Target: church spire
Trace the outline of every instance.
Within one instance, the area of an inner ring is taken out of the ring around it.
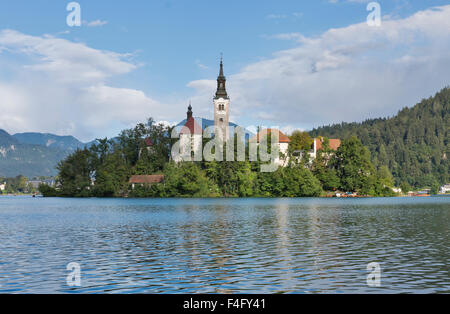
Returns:
[[[187,114],[187,120],[188,120],[193,117],[193,113],[191,103],[191,102],[190,100]]]
[[[223,64],[223,57],[221,54],[220,69],[219,77],[224,77]]]
[[[221,57],[220,68],[220,70],[219,75],[217,80],[218,84],[216,95],[215,99],[224,98],[224,99],[228,99],[228,97],[226,89],[226,77],[224,76],[223,63],[223,57]]]

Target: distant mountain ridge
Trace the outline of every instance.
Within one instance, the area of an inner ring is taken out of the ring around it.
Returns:
[[[83,148],[92,144],[93,142],[87,143],[83,143],[72,136],[60,136],[52,134],[32,133],[22,133],[11,135],[4,130],[0,129],[0,177],[14,177],[19,175],[23,175],[29,178],[41,176],[55,176],[57,173],[56,167],[57,163],[79,148]]]
[[[41,145],[46,147],[59,149],[62,150],[74,151],[79,148],[83,148],[87,145],[72,136],[60,136],[52,134],[34,133],[18,133],[13,135],[13,137],[23,144],[28,144]]]

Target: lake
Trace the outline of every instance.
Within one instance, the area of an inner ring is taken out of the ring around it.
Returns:
[[[450,293],[449,245],[450,241],[450,197],[410,198],[325,199],[76,199],[16,197],[0,197],[0,293]],[[370,272],[366,267],[372,262],[380,265],[380,287],[368,286],[367,278]],[[74,269],[67,270],[68,263],[79,263],[81,286],[69,286],[67,279]]]

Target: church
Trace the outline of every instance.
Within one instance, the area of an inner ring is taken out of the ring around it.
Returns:
[[[180,135],[180,155],[184,156],[183,160],[191,158],[196,160],[198,159],[194,157],[202,154],[203,132],[207,127],[214,127],[216,133],[215,136],[220,136],[225,144],[230,138],[230,124],[233,128],[238,126],[233,123],[230,123],[229,118],[230,99],[226,89],[226,78],[224,74],[223,60],[221,58],[219,74],[217,81],[217,89],[213,100],[214,108],[214,120],[209,120],[197,118],[194,118],[192,104],[189,104],[187,115],[187,119],[180,124],[181,129],[179,133]],[[253,135],[249,132],[248,132],[249,136]]]
[[[238,125],[229,122],[230,112],[230,100],[226,88],[226,79],[224,72],[223,60],[221,57],[219,74],[217,80],[217,89],[213,99],[214,111],[214,120],[210,120],[198,118],[194,118],[192,104],[189,104],[187,115],[187,119],[177,126],[181,128],[180,135],[180,155],[182,156],[179,161],[184,160],[201,161],[202,156],[203,138],[203,131],[209,127],[214,127],[216,137],[220,136],[225,144],[230,138],[230,133],[233,129],[230,127],[238,127]],[[259,129],[256,135],[245,129],[245,139],[242,139],[247,143],[254,143],[258,146],[265,136],[275,133],[278,140],[278,150],[280,154],[274,162],[281,167],[285,167],[289,164],[287,156],[291,139],[281,131],[277,129]],[[311,159],[315,159],[318,151],[322,148],[323,138],[314,139],[314,143],[309,154]],[[342,141],[333,139],[330,142],[330,148],[335,151],[340,147]]]
[[[199,118],[194,118],[192,104],[189,104],[187,115],[187,119],[180,124],[181,130],[180,134],[186,134],[190,131],[192,135],[198,135],[199,131],[201,132],[208,127],[215,127],[219,134],[214,134],[217,136],[222,136],[222,140],[225,142],[230,139],[230,124],[233,128],[238,126],[233,123],[230,123],[229,118],[230,100],[226,88],[226,78],[224,74],[223,60],[221,59],[219,75],[217,79],[217,90],[213,99],[214,109],[214,120],[210,120]]]
[[[226,84],[227,80],[224,74],[224,68],[223,61],[221,58],[219,74],[217,78],[217,89],[213,99],[214,111],[214,121],[210,120],[194,118],[191,103],[189,105],[187,115],[187,119],[180,124],[181,129],[180,134],[180,155],[185,157],[179,158],[185,160],[200,160],[196,158],[201,155],[203,136],[203,130],[209,127],[214,127],[216,137],[220,136],[225,144],[230,138],[230,127],[237,127],[239,126],[229,121],[230,113],[230,98],[227,93]],[[262,137],[260,134],[271,134],[272,131],[279,133],[280,142],[279,149],[282,154],[286,154],[290,141],[288,137],[279,130],[275,130],[268,129],[265,133],[262,129],[256,135],[245,129],[245,142],[259,144]],[[282,166],[286,166],[286,160],[277,158],[276,163]]]

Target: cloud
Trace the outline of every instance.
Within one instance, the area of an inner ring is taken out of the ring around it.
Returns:
[[[403,19],[384,21],[381,27],[371,27],[364,23],[356,24],[341,28],[331,29],[316,37],[305,37],[297,33],[281,34],[275,37],[297,41],[297,47],[275,53],[272,57],[246,66],[240,72],[228,77],[229,93],[232,99],[231,110],[241,112],[240,121],[259,121],[263,119],[267,124],[282,125],[295,125],[300,128],[306,129],[325,124],[356,121],[396,114],[399,109],[413,105],[424,97],[428,97],[450,83],[450,54],[450,6],[443,6],[422,11]],[[214,81],[195,81],[188,85],[198,89],[198,93],[206,97],[213,92]]]
[[[417,12],[408,18],[384,20],[381,27],[368,27],[367,22],[331,29],[315,37],[305,36],[298,32],[272,35],[266,38],[292,40],[295,48],[278,51],[268,58],[249,64],[236,73],[228,74],[228,91],[231,98],[231,120],[244,126],[253,125],[279,126],[289,132],[295,128],[303,129],[343,121],[356,121],[395,114],[398,110],[431,95],[450,83],[450,35],[450,5]],[[192,95],[176,95],[168,100],[158,99],[139,90],[114,85],[117,78],[131,73],[141,66],[133,61],[134,55],[96,49],[84,44],[48,35],[32,36],[13,30],[1,30],[0,38],[0,127],[10,132],[38,131],[74,135],[85,141],[104,136],[114,136],[120,130],[152,116],[159,121],[178,121],[184,118],[189,99],[193,100],[194,116],[212,118],[212,98],[217,84],[215,79],[195,80],[186,85],[194,90]]]
[[[147,112],[164,112],[160,103],[148,97],[141,91],[110,86],[110,80],[117,76],[127,74],[139,67],[128,60],[130,54],[121,54],[91,48],[81,43],[77,43],[47,35],[41,36],[31,36],[12,30],[2,30],[0,34],[0,51],[3,51],[3,58],[8,58],[9,62],[2,63],[3,76],[0,80],[0,127],[10,132],[39,131],[74,135],[84,140],[90,140],[96,137],[109,135],[110,130],[119,130],[123,127],[145,119]]]

